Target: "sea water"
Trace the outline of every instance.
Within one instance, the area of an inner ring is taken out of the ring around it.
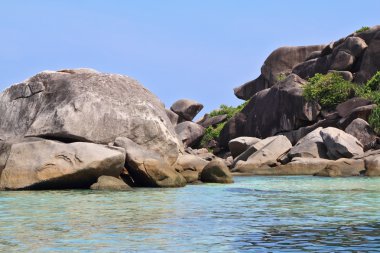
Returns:
[[[140,188],[132,192],[95,191],[88,190],[0,192],[0,252],[380,252],[380,178],[367,178],[361,177],[339,178],[302,177],[235,177],[235,183],[226,185],[214,184],[189,185],[183,188],[169,189]]]

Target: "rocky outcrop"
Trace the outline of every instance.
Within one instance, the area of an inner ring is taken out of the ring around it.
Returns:
[[[91,185],[90,189],[95,190],[100,190],[119,191],[129,191],[134,190],[122,180],[118,178],[109,176],[100,176],[97,181],[97,182]]]
[[[327,154],[330,159],[349,158],[363,154],[363,146],[354,136],[350,135],[339,129],[329,127],[320,131],[321,136],[325,145],[327,149]]]
[[[185,121],[175,126],[175,130],[179,138],[183,143],[186,147],[191,147],[199,143],[199,142],[205,133],[205,128],[193,122],[189,121]]]
[[[376,156],[372,156],[365,158],[365,164],[366,170],[365,174],[366,176],[375,177],[380,176],[380,155],[374,155]]]
[[[296,65],[304,61],[308,58],[310,54],[316,51],[323,49],[324,45],[316,45],[314,46],[281,47],[277,49],[271,53],[265,61],[261,69],[261,75],[256,79],[241,86],[234,89],[234,92],[237,97],[246,100],[250,98],[256,93],[267,88],[269,88],[276,84],[282,77],[288,75]]]
[[[327,149],[320,134],[320,133],[322,129],[323,128],[319,127],[298,141],[296,145],[290,149],[290,150],[287,155],[291,161],[294,157],[312,158],[322,158],[326,159],[328,158],[327,153]]]
[[[294,74],[288,76],[286,79],[270,88],[259,92],[252,97],[250,101],[241,112],[245,116],[241,117],[239,114],[227,122],[221,133],[220,145],[226,147],[229,140],[233,139],[240,136],[251,136],[260,138],[264,138],[303,127],[315,121],[320,111],[320,107],[317,103],[306,101],[303,96],[303,91],[302,87],[305,81]],[[244,118],[245,122],[238,124],[236,122],[238,118]]]
[[[235,158],[241,154],[245,151],[251,146],[261,141],[261,139],[253,137],[248,137],[244,136],[246,137],[239,137],[231,140],[228,144],[229,149],[233,157]]]
[[[338,160],[330,162],[325,168],[318,172],[314,174],[315,176],[334,177],[342,177],[359,176],[364,173],[365,169],[364,161],[363,160],[359,160],[342,158]]]
[[[175,168],[177,172],[181,173],[184,178],[186,179],[187,183],[193,183],[199,180],[200,173],[201,173],[204,168],[209,162],[197,156],[188,154],[184,154],[186,155],[179,156],[179,157],[175,165]]]
[[[266,145],[258,150],[250,156],[248,158],[245,162],[241,161],[237,162],[235,168],[231,171],[236,172],[248,172],[256,170],[257,168],[270,167],[277,164],[277,159],[284,154],[289,151],[292,146],[289,140],[285,136],[279,135],[281,136],[277,136]]]
[[[188,99],[180,99],[173,104],[170,109],[184,119],[188,121],[190,121],[203,109],[203,105],[199,103],[196,101]]]
[[[131,178],[137,186],[154,187],[181,187],[185,186],[186,182],[182,175],[175,170],[159,153],[146,149],[127,138],[123,137],[117,137],[114,143],[115,146],[124,148],[126,152],[126,161],[125,165]]]
[[[375,132],[374,131],[366,121],[360,118],[357,118],[350,123],[345,130],[345,132],[357,138],[363,146],[364,150],[365,151],[366,151],[372,148],[375,148],[377,143],[378,138]]]
[[[136,143],[161,154],[171,165],[175,162],[179,153],[183,148],[166,113],[163,105],[158,98],[136,81],[126,76],[100,73],[92,70],[81,69],[77,70],[49,71],[42,72],[21,83],[14,85],[0,93],[0,113],[2,117],[0,124],[0,139],[6,140],[18,139],[27,136],[34,136],[70,142],[75,141],[84,141],[102,144],[107,144],[119,136],[129,138]]]
[[[212,117],[207,114],[201,120],[196,123],[200,125],[205,128],[206,128],[210,126],[216,126],[216,125],[226,121],[228,115],[226,114],[221,115],[213,116]]]
[[[370,31],[370,33],[365,33],[368,34],[372,33],[373,34],[374,34],[372,38],[368,40],[368,47],[361,59],[359,70],[355,77],[354,81],[358,83],[364,83],[372,77],[380,68],[380,26],[375,27],[377,30]]]
[[[231,174],[228,168],[222,160],[218,159],[217,159],[208,163],[201,173],[200,178],[202,182],[213,183],[233,183],[233,179]]]
[[[85,143],[79,142],[67,144],[48,140],[39,141],[16,143],[11,146],[10,153],[0,179],[0,188],[9,190],[30,189],[58,189],[81,188],[87,188],[97,181],[98,177],[105,175],[118,177],[124,167],[125,157],[123,149],[90,143]]]

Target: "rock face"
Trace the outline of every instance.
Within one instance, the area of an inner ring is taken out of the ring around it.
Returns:
[[[210,126],[214,126],[227,120],[227,116],[226,114],[220,115],[215,116],[211,117],[206,114],[208,116],[205,116],[202,120],[202,121],[197,122],[197,123],[205,128],[209,127]]]
[[[170,164],[174,163],[183,147],[177,138],[174,129],[167,116],[163,105],[158,98],[134,80],[126,76],[111,74],[103,74],[92,70],[81,69],[77,70],[48,71],[42,72],[21,83],[14,85],[0,93],[0,113],[2,117],[0,124],[0,139],[7,140],[17,139],[27,136],[35,136],[65,141],[85,141],[103,144],[111,142],[118,136],[126,137],[143,146],[151,149],[163,155]]]
[[[233,179],[231,174],[228,168],[222,160],[217,159],[210,162],[209,162],[206,166],[202,171],[200,177],[202,182],[215,183],[233,183]]]
[[[365,151],[375,147],[378,138],[376,134],[366,121],[360,118],[356,118],[358,119],[353,120],[345,130],[345,132],[355,137],[363,144],[364,150]]]
[[[323,49],[324,45],[317,45],[313,46],[308,46],[286,47],[281,47],[272,52],[265,61],[261,69],[261,75],[256,79],[241,86],[234,89],[235,95],[239,98],[246,100],[252,97],[255,93],[265,89],[271,87],[277,83],[281,79],[281,75],[285,75],[289,74],[296,65],[306,60],[306,59],[312,52],[317,51]]]
[[[361,143],[354,136],[350,135],[339,129],[329,127],[320,131],[321,136],[327,148],[327,153],[328,157],[332,159],[347,158],[351,158],[355,156],[363,155],[363,147]]]
[[[371,177],[380,176],[380,156],[378,155],[374,156],[372,156],[365,159],[365,164],[366,170],[365,175]]]
[[[122,137],[118,137],[115,141],[114,146],[125,148],[126,154],[126,163],[125,165],[129,174],[137,186],[154,187],[181,187],[185,186],[186,182],[182,175],[175,171],[165,160],[161,155],[153,151],[145,149],[128,138]]]
[[[287,155],[291,160],[295,157],[312,158],[328,158],[327,154],[327,150],[322,138],[319,132],[323,129],[320,127],[308,134],[300,140],[299,140],[295,146],[291,148]]]
[[[182,141],[185,146],[190,147],[198,143],[205,133],[205,128],[195,123],[190,121],[186,121],[179,124],[175,127],[175,130],[178,135],[180,140]]]
[[[47,140],[44,141],[26,142],[13,144],[10,151],[10,154],[0,178],[0,188],[12,190],[25,189],[57,189],[80,188],[87,188],[103,175],[118,177],[124,167],[125,157],[122,149],[95,144],[78,142],[68,144]]]
[[[220,145],[226,147],[229,140],[233,139],[240,136],[251,136],[260,138],[264,138],[288,131],[294,130],[311,123],[315,121],[320,111],[320,106],[314,102],[309,102],[304,99],[302,85],[306,82],[295,75],[289,75],[286,79],[271,88],[259,92],[253,96],[248,104],[241,112],[246,121],[239,124],[236,123],[236,117],[242,117],[238,115],[234,117],[227,123],[221,133]]]
[[[239,138],[232,139],[228,144],[229,150],[230,150],[233,157],[235,158],[248,149],[249,147],[258,142],[261,141],[259,138],[251,137],[237,137]]]
[[[369,45],[367,49],[363,55],[360,66],[360,69],[355,78],[354,81],[358,83],[363,83],[370,79],[380,68],[380,26],[377,26],[377,31],[369,42]]]
[[[173,104],[170,109],[177,114],[186,120],[190,121],[203,109],[203,105],[197,102],[197,101],[186,99],[180,99]]]
[[[365,170],[364,162],[363,160],[359,160],[342,158],[336,161],[333,161],[329,164],[323,169],[315,174],[315,176],[334,177],[343,177],[356,176],[360,176]]]
[[[118,178],[109,176],[102,176],[98,178],[97,182],[92,185],[91,185],[90,189],[95,190],[105,190],[124,191],[128,191],[133,190],[130,186],[125,183],[125,182]]]
[[[194,155],[187,154],[185,155],[179,156],[179,157],[175,165],[175,168],[177,172],[181,173],[184,178],[186,179],[187,183],[193,183],[199,180],[200,174],[204,168],[208,163],[209,162],[199,157]]]
[[[285,136],[279,135],[281,136],[276,136],[273,140],[263,147],[248,157],[247,161],[243,162],[243,161],[237,163],[235,168],[231,171],[238,172],[248,172],[253,171],[259,168],[271,166],[277,163],[277,159],[282,155],[286,153],[292,146],[289,140]]]

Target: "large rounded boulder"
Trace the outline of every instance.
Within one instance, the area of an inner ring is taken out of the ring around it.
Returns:
[[[14,85],[0,93],[0,113],[2,117],[0,124],[0,139],[7,140],[21,138],[27,136],[34,136],[66,141],[85,141],[104,144],[114,141],[116,137],[126,137],[143,146],[161,154],[171,165],[175,162],[182,147],[162,104],[158,98],[136,81],[129,77],[115,74],[106,74],[86,69],[79,69],[75,70],[47,71],[40,73],[21,83]]]

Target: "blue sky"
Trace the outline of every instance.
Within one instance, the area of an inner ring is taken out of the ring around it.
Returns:
[[[236,105],[244,102],[234,97],[233,88],[258,76],[263,61],[275,48],[286,45],[299,45],[324,44],[349,34],[362,26],[371,26],[380,24],[380,1],[326,0],[311,1],[303,0],[267,0],[263,1],[245,0],[160,0],[137,0],[133,1],[102,0],[0,0],[0,90],[44,70],[55,70],[65,68],[89,67],[105,72],[125,74],[138,80],[160,98],[168,107],[176,100],[182,98],[191,98],[203,103],[205,107],[201,114],[216,108],[221,104]]]

